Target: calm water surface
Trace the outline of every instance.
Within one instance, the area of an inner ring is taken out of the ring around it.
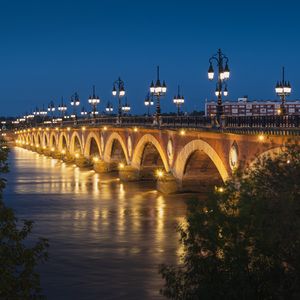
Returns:
[[[10,153],[10,172],[8,176],[8,186],[5,192],[5,202],[14,209],[20,219],[27,218],[35,221],[33,237],[43,236],[50,240],[49,254],[51,259],[40,268],[43,289],[48,299],[162,299],[158,292],[163,283],[158,272],[158,264],[163,263],[178,263],[181,250],[175,228],[185,214],[185,196],[164,196],[155,191],[154,183],[122,183],[112,175],[100,175],[90,171],[83,171],[76,167],[23,149],[15,148]]]

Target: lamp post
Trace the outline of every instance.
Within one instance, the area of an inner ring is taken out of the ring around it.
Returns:
[[[275,89],[276,94],[280,97],[281,101],[280,110],[279,109],[279,114],[285,115],[287,113],[285,105],[286,99],[286,97],[290,95],[292,90],[291,87],[290,82],[285,81],[285,70],[283,66],[282,71],[282,81],[277,82]]]
[[[40,110],[40,114],[42,117],[42,122],[44,122],[44,120],[47,114],[47,110],[45,110],[44,105],[43,106],[42,110]]]
[[[91,105],[92,107],[92,111],[93,119],[95,122],[96,114],[98,113],[96,109],[97,109],[97,104],[101,103],[100,102],[100,99],[97,95],[96,97],[95,91],[95,87],[93,84],[93,95],[89,97],[88,101]]]
[[[157,125],[160,125],[160,119],[161,111],[160,102],[160,98],[164,96],[165,95],[167,91],[167,88],[164,80],[162,84],[161,84],[159,76],[159,66],[157,66],[157,79],[155,84],[155,86],[153,81],[152,80],[150,87],[150,93],[151,95],[156,97],[156,120]]]
[[[128,114],[131,109],[130,105],[128,103],[126,98],[125,104],[122,106],[122,110],[124,114]]]
[[[146,96],[145,101],[144,99],[144,104],[147,108],[147,115],[149,118],[150,114],[150,107],[154,105],[153,96],[152,94],[150,98],[150,96],[149,92]]]
[[[84,106],[83,106],[81,110],[81,116],[85,118],[86,118],[86,117],[88,113],[85,109]]]
[[[54,114],[55,110],[55,106],[53,101],[52,100],[48,106],[48,112],[51,113],[51,122],[53,123]]]
[[[115,98],[116,95],[118,98],[118,108],[117,121],[120,125],[121,122],[122,110],[123,110],[121,100],[121,98],[125,96],[125,94],[124,81],[119,77],[113,84],[112,94]]]
[[[71,101],[70,103],[72,107],[73,105],[73,114],[71,116],[74,120],[74,124],[77,124],[77,111],[76,107],[80,105],[80,100],[78,95],[76,91],[71,97]]]
[[[182,95],[180,95],[180,87],[178,84],[178,89],[177,96],[175,95],[173,99],[173,103],[177,106],[177,116],[179,116],[180,112],[180,106],[184,104],[185,100],[184,101],[184,96]]]
[[[60,111],[61,115],[61,123],[65,117],[65,114],[67,110],[67,106],[65,105],[63,101],[63,96],[61,99],[61,103],[58,107],[58,111]]]
[[[229,95],[228,94],[227,85],[226,81],[229,79],[230,75],[230,71],[228,65],[228,57],[222,53],[221,49],[219,49],[217,54],[213,55],[209,60],[209,64],[208,75],[209,80],[213,80],[214,76],[213,61],[215,61],[217,66],[218,71],[217,76],[217,82],[216,87],[215,94],[217,97],[217,113],[216,111],[217,122],[221,125],[222,125],[220,121],[223,114],[222,98],[222,94],[225,96]]]
[[[113,108],[112,104],[108,101],[107,105],[105,109],[108,114],[112,113],[113,112]]]

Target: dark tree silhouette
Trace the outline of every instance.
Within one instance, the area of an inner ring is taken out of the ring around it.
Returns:
[[[296,145],[290,145],[285,148],[283,153],[274,158],[266,157],[258,160],[254,167],[244,172],[236,172],[232,180],[228,181],[222,190],[218,189],[207,201],[190,201],[188,205],[188,211],[185,223],[179,225],[180,241],[184,249],[181,265],[175,266],[161,265],[160,272],[166,283],[160,292],[165,296],[172,299],[300,299],[300,147]]]
[[[32,221],[25,220],[21,222],[16,218],[12,209],[6,207],[2,199],[2,193],[6,183],[5,179],[1,175],[8,172],[7,158],[8,154],[8,149],[4,141],[0,139],[0,299],[22,300],[33,299],[42,299],[44,298],[41,292],[39,275],[35,270],[38,263],[45,261],[47,257],[48,240],[44,239],[40,239],[36,242],[31,241],[29,236],[31,232],[33,223]]]

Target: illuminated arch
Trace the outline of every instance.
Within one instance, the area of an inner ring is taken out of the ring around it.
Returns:
[[[175,177],[182,181],[186,165],[191,154],[193,154],[196,150],[203,151],[209,157],[216,167],[221,177],[224,182],[229,178],[229,175],[225,166],[219,155],[217,153],[209,144],[202,140],[198,139],[199,140],[194,140],[185,145],[178,155],[175,162],[174,173]]]
[[[70,141],[70,153],[73,154],[74,154],[76,149],[75,148],[75,143],[76,139],[78,139],[80,147],[80,154],[84,153],[83,152],[82,140],[81,140],[80,136],[76,130],[72,135]]]
[[[98,148],[99,154],[102,155],[101,148],[100,138],[99,135],[94,132],[90,132],[87,137],[84,149],[84,155],[85,157],[89,157],[90,155],[90,149],[92,140],[95,140],[96,143]]]
[[[63,150],[63,141],[65,138],[66,144],[66,148],[68,151],[69,147],[69,139],[68,135],[64,132],[61,132],[59,136],[58,146],[58,150],[60,151]]]
[[[111,133],[108,139],[105,144],[104,155],[103,154],[104,160],[104,161],[109,162],[110,162],[111,158],[111,155],[113,143],[116,139],[119,142],[122,148],[127,164],[129,163],[129,159],[128,155],[127,148],[122,138],[118,133],[114,132],[112,133]]]
[[[41,132],[38,132],[37,135],[37,143],[40,145],[38,146],[43,146],[43,140]]]
[[[31,142],[31,136],[32,135],[28,134],[26,136],[26,143],[30,144]]]
[[[49,134],[46,132],[45,131],[42,135],[42,145],[46,147],[50,146],[49,145]]]
[[[49,147],[57,148],[57,143],[58,139],[57,136],[58,134],[54,132],[53,131],[50,135],[49,142]],[[54,144],[53,142],[54,140]]]
[[[160,143],[159,142],[153,135],[149,134],[145,134],[139,141],[137,144],[133,153],[131,165],[136,168],[140,169],[143,156],[144,149],[147,144],[150,143],[155,147],[159,154],[162,160],[166,172],[169,172],[170,170],[167,157]]]

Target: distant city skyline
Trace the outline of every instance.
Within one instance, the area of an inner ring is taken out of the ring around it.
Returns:
[[[284,9],[274,1],[214,1],[152,1],[75,1],[40,1],[32,0],[1,3],[0,34],[1,39],[0,56],[0,116],[17,116],[41,106],[46,106],[53,100],[57,106],[62,96],[69,104],[71,95],[78,91],[82,105],[89,108],[88,99],[94,84],[101,101],[99,110],[104,110],[109,100],[117,111],[117,101],[111,96],[112,84],[120,76],[124,81],[128,99],[133,109],[132,113],[145,113],[144,100],[152,80],[156,80],[156,66],[160,64],[161,76],[166,82],[168,88],[167,95],[161,100],[162,112],[177,111],[172,101],[179,84],[185,97],[183,111],[204,110],[205,99],[215,99],[215,85],[207,79],[208,59],[220,48],[229,58],[231,77],[228,83],[229,96],[223,100],[235,100],[246,95],[251,99],[273,100],[278,99],[275,93],[275,85],[281,78],[281,67],[286,66],[286,79],[291,82],[293,89],[290,99],[300,99],[300,77],[298,73],[297,56],[300,50],[298,13],[300,4],[295,1],[285,1]]]

